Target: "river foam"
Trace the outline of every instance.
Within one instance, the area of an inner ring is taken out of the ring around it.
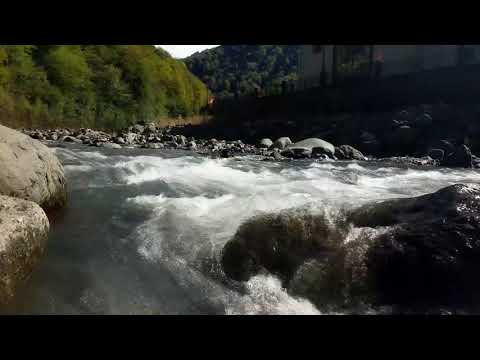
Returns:
[[[166,313],[199,312],[231,314],[319,314],[318,310],[307,300],[292,297],[282,288],[279,280],[272,276],[260,275],[239,287],[226,279],[217,263],[223,247],[244,221],[258,214],[302,207],[334,219],[342,210],[358,206],[368,202],[391,198],[423,195],[456,183],[480,182],[480,172],[473,170],[418,170],[387,167],[383,163],[347,162],[317,162],[305,161],[281,163],[256,161],[248,158],[218,159],[156,151],[122,150],[117,151],[56,148],[56,152],[64,164],[72,199],[70,205],[79,211],[71,214],[79,244],[69,243],[68,254],[83,254],[85,246],[91,246],[93,255],[75,258],[68,263],[71,268],[77,266],[87,284],[80,293],[79,308],[83,311],[88,298],[98,309],[101,298],[104,305],[98,312],[147,313]],[[54,284],[62,264],[42,280]],[[135,289],[136,302],[126,299],[125,288]],[[346,240],[350,241],[364,231],[352,229]],[[168,277],[170,284],[168,290],[157,293]],[[193,305],[182,307],[179,293]],[[57,250],[60,258],[65,246],[59,240]],[[56,301],[61,302],[67,295],[59,291]],[[122,268],[122,280],[112,280]],[[83,220],[78,214],[88,214],[88,219]],[[47,286],[40,281],[34,286]],[[96,229],[92,236],[90,228]],[[73,306],[69,300],[69,310]]]

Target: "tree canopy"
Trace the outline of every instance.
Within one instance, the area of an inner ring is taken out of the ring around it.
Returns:
[[[159,117],[167,117],[188,116],[198,114],[207,103],[208,92],[206,86],[188,70],[184,63],[171,57],[168,53],[151,45],[0,45],[0,122],[13,126],[64,126],[75,127],[120,128],[139,121],[152,121]]]
[[[249,95],[259,91],[268,94],[276,94],[282,90],[282,82],[293,83],[297,78],[298,58],[300,49],[300,45],[225,45],[195,54],[184,60],[190,70],[204,82],[218,98]]]

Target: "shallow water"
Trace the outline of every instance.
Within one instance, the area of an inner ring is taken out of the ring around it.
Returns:
[[[456,183],[476,183],[480,181],[480,171],[449,169],[420,170],[393,168],[381,163],[299,161],[294,163],[263,162],[253,158],[213,159],[195,155],[189,152],[133,149],[111,150],[72,145],[65,148],[53,148],[65,167],[69,189],[69,204],[52,222],[51,234],[45,255],[31,279],[19,293],[10,312],[32,314],[317,314],[321,313],[307,300],[293,297],[285,293],[276,277],[260,275],[243,284],[237,284],[225,278],[217,263],[222,248],[243,221],[261,212],[271,212],[298,206],[309,206],[314,211],[325,211],[333,216],[341,209],[355,207],[373,200],[422,195]]]

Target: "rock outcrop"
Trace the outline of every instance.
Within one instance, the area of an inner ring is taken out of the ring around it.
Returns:
[[[48,219],[45,213],[38,205],[33,202],[0,195],[0,305],[6,305],[11,301],[19,284],[28,278],[42,254],[47,240],[49,229],[49,224]]]
[[[32,201],[38,204],[43,208],[48,210],[60,207],[64,205],[66,201],[66,185],[63,168],[59,161],[49,148],[38,141],[16,131],[0,125],[0,194]]]

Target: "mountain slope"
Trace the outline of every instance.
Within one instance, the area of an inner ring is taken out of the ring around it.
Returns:
[[[235,95],[246,95],[254,93],[256,89],[268,94],[281,92],[282,81],[292,82],[296,80],[300,45],[224,45],[219,47],[194,54],[184,60],[191,72],[199,77],[218,98],[231,97]]]
[[[53,126],[117,128],[142,120],[149,121],[161,116],[187,116],[199,113],[207,102],[207,87],[189,71],[183,62],[174,59],[166,52],[151,45],[0,45],[0,122],[12,126]]]

